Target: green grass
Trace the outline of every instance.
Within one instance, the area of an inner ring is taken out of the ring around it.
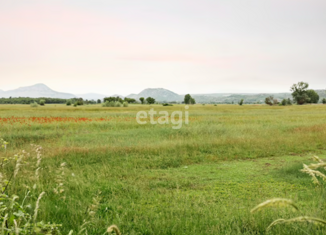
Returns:
[[[38,188],[31,193],[34,198],[42,191],[48,192],[41,201],[40,220],[55,222],[63,225],[62,231],[65,235],[72,229],[77,232],[87,216],[86,212],[93,202],[92,198],[98,195],[100,203],[93,223],[89,228],[89,234],[103,234],[109,225],[116,224],[124,234],[265,234],[267,226],[277,218],[289,218],[305,215],[326,219],[325,204],[325,191],[323,187],[316,188],[309,177],[299,171],[302,167],[302,163],[311,163],[310,156],[314,154],[326,159],[325,143],[326,137],[326,106],[320,105],[273,107],[259,105],[204,105],[189,106],[190,122],[178,130],[171,129],[173,125],[138,125],[135,119],[137,111],[153,108],[158,111],[165,110],[170,113],[175,110],[184,111],[184,106],[176,105],[171,107],[140,105],[116,108],[104,108],[99,105],[79,107],[67,107],[63,105],[49,105],[33,108],[28,105],[1,105],[0,110],[0,117],[65,117],[110,118],[108,122],[25,124],[0,124],[0,136],[10,143],[6,153],[0,154],[10,156],[22,149],[29,151],[31,142],[44,147],[41,176]],[[265,200],[277,197],[292,199],[299,207],[299,213],[285,208],[272,209],[250,214],[251,209]],[[326,230],[317,226],[297,225],[281,225],[274,228],[270,234],[324,234]],[[18,195],[22,198],[26,189],[25,185],[33,186],[34,182],[29,171],[23,168],[17,182],[9,187],[9,191]],[[62,162],[67,162],[65,175],[64,192],[65,200],[53,193],[57,169]]]

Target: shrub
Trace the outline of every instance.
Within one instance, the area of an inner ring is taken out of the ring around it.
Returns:
[[[78,104],[76,105],[83,105],[84,104],[84,100],[81,98],[79,98],[76,103]]]
[[[244,101],[244,99],[241,99],[238,104],[241,106],[243,105]]]
[[[120,102],[115,102],[114,107],[121,107],[122,105],[122,103]]]
[[[287,100],[287,105],[292,105],[293,104],[291,99],[289,97]]]
[[[72,104],[71,100],[67,100],[66,105],[69,106]]]
[[[29,105],[32,107],[38,107],[38,104],[35,102],[34,102]]]
[[[322,103],[325,104],[326,104],[326,98],[323,98]]]
[[[123,107],[128,107],[128,102],[126,101],[124,102],[123,103]]]
[[[107,101],[103,103],[102,102],[102,107],[111,107],[109,106],[110,102],[108,101]]]
[[[265,100],[265,104],[270,105],[272,106],[273,104],[274,97],[272,96],[268,96],[270,97],[266,97]]]
[[[317,104],[319,100],[320,97],[319,96],[317,92],[311,89],[309,90],[307,90],[307,94],[309,98],[309,100],[307,100],[307,103],[313,103]]]
[[[286,106],[287,104],[287,100],[285,99],[283,99],[281,103],[282,106]]]
[[[161,104],[164,106],[174,106],[172,104],[166,103]]]
[[[275,105],[279,104],[278,99],[274,98],[273,101],[274,106]]]
[[[40,105],[43,106],[45,105],[45,100],[43,99],[42,98],[39,102]]]
[[[78,102],[75,102],[74,105],[74,107],[77,107],[78,106]]]

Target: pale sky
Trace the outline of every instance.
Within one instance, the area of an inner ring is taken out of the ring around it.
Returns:
[[[80,93],[96,92],[108,95],[138,93],[145,88],[166,88],[180,94],[189,93],[245,92],[287,92],[292,84],[301,81],[309,82],[311,88],[326,89],[326,0],[320,0],[89,0],[0,0],[0,89],[7,90],[42,82],[55,90],[63,92]]]

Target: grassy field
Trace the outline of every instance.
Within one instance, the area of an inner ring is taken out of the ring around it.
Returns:
[[[281,217],[286,219],[304,215],[326,219],[326,193],[324,186],[318,187],[313,185],[310,177],[299,171],[304,163],[310,163],[314,154],[326,159],[326,105],[315,105],[276,107],[261,105],[194,105],[189,108],[189,123],[176,130],[172,128],[172,124],[164,125],[138,124],[135,119],[137,111],[149,111],[150,107],[158,111],[185,111],[184,105],[176,105],[172,107],[138,105],[116,108],[104,108],[98,105],[76,107],[68,107],[64,105],[48,105],[35,108],[25,105],[1,105],[0,110],[0,136],[10,143],[5,151],[1,151],[1,156],[9,157],[23,149],[32,154],[30,143],[43,146],[40,180],[36,182],[28,164],[23,164],[21,171],[14,183],[8,187],[8,192],[19,195],[22,201],[27,190],[31,190],[31,198],[35,200],[42,191],[47,192],[40,202],[39,220],[55,222],[62,225],[61,232],[66,235],[72,229],[76,235],[85,219],[91,221],[88,227],[88,234],[103,234],[109,225],[116,224],[124,234],[265,234],[269,223]],[[315,225],[302,223],[276,226],[269,234],[326,234],[326,229]],[[289,208],[273,208],[251,214],[250,210],[258,204],[268,199],[277,197],[292,199],[298,206],[300,210],[295,212]],[[62,179],[64,192],[56,194],[52,190],[58,186],[58,177],[61,173],[60,164],[66,162]],[[90,217],[88,212],[91,208],[96,213]],[[37,184],[36,188],[32,189],[33,184]]]

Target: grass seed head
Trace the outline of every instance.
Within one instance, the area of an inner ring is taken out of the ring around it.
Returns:
[[[309,174],[312,178],[313,183],[319,185],[321,184],[319,182],[315,175],[314,171],[310,169],[307,165],[303,164],[303,166],[304,168],[299,171]]]
[[[321,163],[324,163],[324,161],[322,161],[318,156],[314,156],[312,157],[314,161]]]
[[[280,224],[285,224],[285,223],[289,224],[298,222],[302,222],[311,223],[317,225],[321,225],[325,226],[326,225],[326,221],[325,221],[321,219],[312,217],[302,216],[303,217],[299,217],[286,220],[284,219],[280,219],[276,220],[269,225],[267,229],[268,232],[273,226]]]
[[[36,205],[34,212],[34,222],[36,222],[38,212],[39,208],[39,203],[41,199],[45,193],[46,192],[42,192],[39,196],[37,200]]]
[[[121,233],[119,229],[116,225],[112,225],[107,229],[107,233],[115,232],[117,235],[121,235]]]
[[[275,198],[266,201],[260,204],[251,210],[251,214],[252,213],[259,211],[268,207],[278,207],[291,206],[296,210],[298,210],[298,208],[292,201],[292,200],[285,199],[279,198]]]

